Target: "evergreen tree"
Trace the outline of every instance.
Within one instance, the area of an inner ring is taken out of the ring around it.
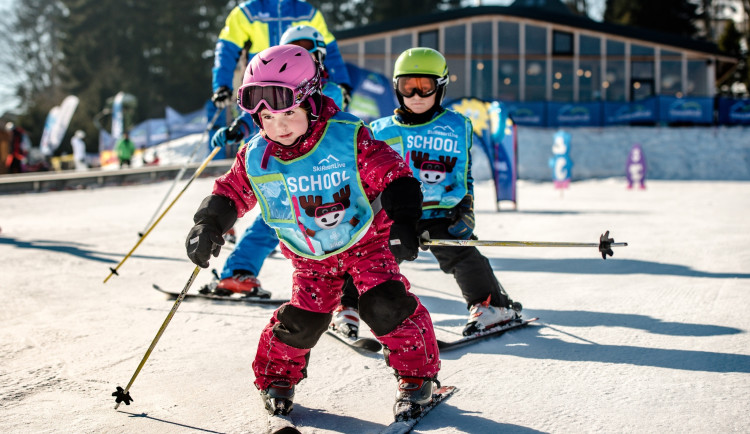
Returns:
[[[695,23],[698,19],[697,5],[687,0],[607,0],[604,15],[604,21],[624,25],[660,31],[692,38],[696,33]]]

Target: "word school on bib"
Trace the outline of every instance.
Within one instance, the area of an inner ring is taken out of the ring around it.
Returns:
[[[309,175],[304,175],[296,177],[287,177],[288,188],[290,193],[303,192],[301,193],[329,190],[337,187],[351,178],[347,170],[342,171],[336,171],[323,174]]]

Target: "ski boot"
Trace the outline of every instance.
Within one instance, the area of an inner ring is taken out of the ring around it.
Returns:
[[[468,321],[463,330],[462,335],[469,336],[493,327],[506,324],[512,321],[520,319],[519,310],[520,312],[521,303],[513,302],[511,307],[502,307],[489,305],[491,297],[490,295],[484,302],[473,305],[470,309],[470,313]]]
[[[290,382],[283,380],[276,380],[269,387],[261,392],[261,399],[262,397],[266,409],[270,415],[279,415],[286,416],[293,410],[294,386]]]
[[[262,289],[259,281],[253,274],[243,270],[235,270],[232,277],[221,279],[213,290],[213,294],[220,296],[231,296],[234,294],[238,294],[244,297],[271,298],[271,293]]]
[[[423,408],[432,401],[433,392],[440,386],[436,379],[430,379],[414,377],[398,377],[398,388],[393,409],[395,421],[402,421],[416,417],[421,413]]]
[[[360,319],[357,309],[345,306],[341,304],[334,310],[332,320],[330,327],[332,330],[345,336],[352,338],[358,338],[358,331]]]

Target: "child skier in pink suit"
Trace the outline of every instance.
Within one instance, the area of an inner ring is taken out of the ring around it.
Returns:
[[[287,415],[292,408],[295,385],[305,377],[310,351],[331,322],[332,313],[339,303],[346,273],[351,276],[360,296],[360,315],[385,348],[386,363],[395,370],[399,381],[394,413],[397,417],[414,415],[431,400],[440,364],[438,350],[430,316],[415,295],[409,293],[409,283],[399,270],[396,259],[415,260],[419,248],[416,224],[421,215],[421,186],[399,155],[383,142],[372,139],[361,120],[339,110],[332,100],[320,92],[320,68],[304,48],[288,45],[268,48],[252,58],[238,92],[238,103],[262,130],[242,146],[230,171],[215,181],[212,195],[205,198],[194,217],[195,224],[186,241],[188,256],[196,264],[206,269],[211,255],[216,256],[224,241],[222,235],[258,203],[264,219],[279,234],[283,253],[295,267],[291,300],[276,310],[261,335],[253,366],[255,381],[269,413]]]

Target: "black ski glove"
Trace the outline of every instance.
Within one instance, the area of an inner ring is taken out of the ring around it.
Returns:
[[[187,255],[193,263],[203,268],[208,268],[210,256],[217,257],[224,242],[223,234],[232,228],[237,219],[237,212],[232,201],[224,196],[212,195],[204,199],[194,217],[195,226],[190,230],[186,242]]]
[[[211,99],[215,107],[219,109],[222,109],[229,106],[232,102],[232,89],[226,86],[220,86],[212,96]]]
[[[455,237],[461,239],[468,239],[472,234],[475,227],[475,221],[473,209],[473,198],[471,195],[467,194],[456,207],[456,215],[451,225],[447,229],[450,234]]]
[[[381,201],[383,208],[388,216],[394,222],[390,228],[389,246],[395,258],[399,261],[406,260],[411,261],[417,258],[419,250],[419,237],[416,227],[422,213],[422,195],[420,182],[413,177],[402,177],[391,182],[382,193]]]

